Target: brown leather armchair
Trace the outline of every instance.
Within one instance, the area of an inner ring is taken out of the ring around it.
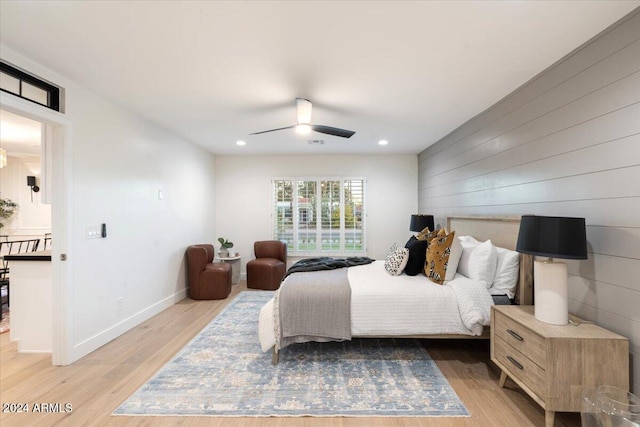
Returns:
[[[232,285],[231,270],[231,265],[227,263],[213,263],[214,253],[214,247],[210,244],[191,245],[187,249],[187,268],[188,272],[189,298],[196,300],[202,300],[225,299],[230,294]]]
[[[275,290],[279,288],[286,271],[287,248],[285,243],[274,240],[268,241],[258,241],[254,243],[254,250],[256,259],[249,261],[246,266],[247,272],[247,287],[250,288],[268,290]]]

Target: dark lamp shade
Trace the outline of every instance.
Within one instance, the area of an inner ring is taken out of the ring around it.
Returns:
[[[434,219],[433,215],[429,215],[413,214],[411,217],[410,227],[410,231],[419,232],[423,230],[428,227],[430,231],[434,231]]]
[[[522,253],[552,258],[575,259],[587,259],[587,251],[585,218],[553,217],[529,215],[524,215],[521,219],[516,251]]]

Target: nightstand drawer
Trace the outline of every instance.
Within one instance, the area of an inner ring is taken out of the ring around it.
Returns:
[[[544,390],[545,378],[545,371],[520,352],[508,344],[501,338],[496,338],[494,345],[494,358],[502,364],[506,369],[510,376],[517,378],[539,396],[545,396]]]
[[[546,369],[546,352],[545,339],[537,334],[526,328],[498,311],[494,311],[495,319],[494,318],[495,334],[521,353],[525,355],[543,369]]]

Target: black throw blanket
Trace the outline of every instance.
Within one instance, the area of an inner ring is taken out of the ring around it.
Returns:
[[[318,271],[325,270],[332,270],[340,268],[350,267],[354,266],[365,265],[373,262],[375,260],[367,257],[352,257],[342,258],[320,257],[315,258],[309,258],[300,260],[291,266],[286,273],[285,277],[293,273],[300,272]]]

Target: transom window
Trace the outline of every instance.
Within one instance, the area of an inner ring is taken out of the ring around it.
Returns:
[[[13,94],[27,100],[47,107],[56,111],[60,111],[60,89],[36,77],[11,66],[3,62],[0,62],[0,90]]]
[[[273,206],[272,221],[274,239],[286,242],[289,255],[362,255],[366,253],[365,218],[365,178],[331,178],[279,178],[272,181]]]

